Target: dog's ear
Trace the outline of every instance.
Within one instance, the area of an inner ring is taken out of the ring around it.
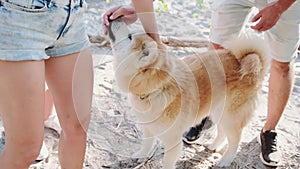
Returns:
[[[153,41],[153,39],[146,34],[140,34],[136,35],[133,35],[132,40],[131,49],[137,51],[141,51],[142,48],[144,44],[150,41]]]
[[[145,43],[142,45],[142,51],[139,57],[138,62],[138,68],[146,69],[151,67],[155,67],[156,66],[155,63],[157,62],[158,56],[158,52],[157,43],[154,41],[150,41]]]
[[[157,43],[151,38],[147,35],[139,35],[133,38],[132,50],[133,50],[138,53],[138,56],[136,64],[137,68],[146,69],[150,66],[155,66],[154,63],[156,62],[158,55],[158,50]]]
[[[154,41],[149,41],[151,42],[147,42],[142,45],[142,53],[139,59],[139,68],[140,68],[144,69],[141,71],[146,71],[148,68],[155,67],[155,61],[156,63],[158,58],[158,54],[157,43]]]

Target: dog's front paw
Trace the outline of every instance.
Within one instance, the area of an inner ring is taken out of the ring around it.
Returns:
[[[209,144],[204,144],[205,147],[211,151],[220,152],[222,151],[226,144],[224,143],[227,143],[223,141],[225,140],[215,140],[213,143]]]
[[[150,156],[149,153],[150,152],[146,152],[141,150],[136,152],[130,157],[136,159],[146,158]]]
[[[213,144],[204,144],[203,146],[207,148],[208,150],[213,151],[217,151],[218,148],[219,147]]]
[[[176,161],[170,161],[166,162],[168,161],[163,161],[163,164],[162,169],[175,169],[176,167]]]
[[[230,163],[221,161],[217,163],[217,166],[221,168],[230,166],[232,164]]]
[[[162,169],[175,169],[177,167],[173,166],[163,166]]]
[[[229,156],[225,157],[227,156],[223,156],[219,162],[217,164],[218,167],[226,167],[230,166],[233,160],[233,158],[231,157],[227,157]]]

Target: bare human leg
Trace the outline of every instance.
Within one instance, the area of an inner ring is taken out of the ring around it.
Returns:
[[[43,132],[44,106],[44,84],[45,80],[44,75],[44,61],[17,61],[13,62],[9,61],[0,61],[0,75],[1,79],[0,88],[0,111],[3,121],[6,135],[5,142],[5,147],[0,157],[0,164],[1,168],[10,169],[27,169],[35,160],[39,153],[42,143],[44,131]]]
[[[63,169],[82,169],[86,149],[87,129],[90,118],[90,113],[93,84],[93,74],[91,52],[87,50],[82,52],[58,57],[54,57],[46,61],[46,81],[53,97],[54,104],[59,118],[62,129],[62,131],[59,143],[59,160]]]
[[[53,100],[50,92],[49,89],[46,89],[45,92],[45,108],[44,112],[45,112],[44,116],[44,120],[47,120],[51,114],[53,109]]]
[[[267,120],[263,128],[263,132],[267,131],[268,130],[275,130],[276,127],[282,115],[290,95],[293,83],[293,67],[291,63],[287,62],[288,63],[279,62],[273,59],[271,63],[270,77],[269,82],[268,106],[268,109]]]

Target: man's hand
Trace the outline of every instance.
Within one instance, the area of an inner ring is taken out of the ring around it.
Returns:
[[[259,20],[259,22],[255,25],[250,27],[253,29],[260,32],[265,31],[270,29],[276,24],[283,12],[287,10],[295,1],[296,0],[279,0],[278,2],[261,10],[252,20],[252,22],[255,22]]]
[[[109,24],[109,20],[113,20],[119,17],[122,17],[123,21],[128,25],[134,23],[137,19],[137,17],[135,9],[132,5],[121,5],[123,6],[119,6],[109,9],[103,16],[103,20],[102,24],[104,33],[106,34],[108,33],[107,28],[107,27]]]
[[[260,18],[260,20],[256,25],[252,26],[251,27],[251,28],[260,32],[268,30],[274,26],[276,24],[280,17],[282,13],[279,8],[273,5],[268,7],[267,7],[261,10],[252,20],[252,22],[255,22],[259,20]]]

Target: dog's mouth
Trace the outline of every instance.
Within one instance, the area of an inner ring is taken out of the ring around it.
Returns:
[[[114,20],[111,20],[109,21],[110,23],[107,29],[108,29],[108,35],[112,43],[116,43],[128,38],[131,39],[131,35],[127,26],[121,17],[118,18]]]

